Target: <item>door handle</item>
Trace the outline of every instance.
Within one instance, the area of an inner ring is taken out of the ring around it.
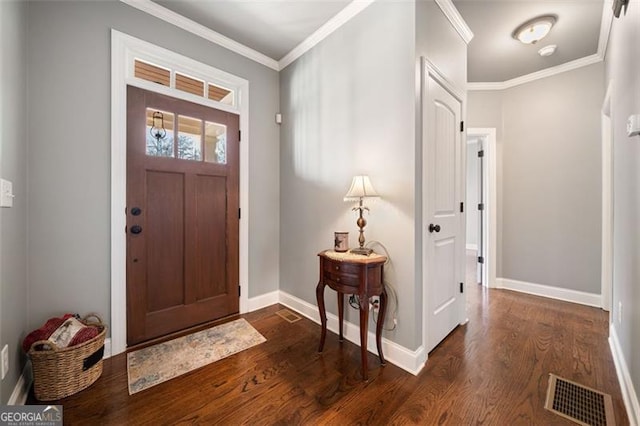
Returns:
[[[142,231],[142,227],[138,225],[133,225],[130,230],[132,234],[140,234]]]
[[[436,232],[440,232],[441,228],[440,225],[438,225],[430,224],[428,229],[430,233]]]
[[[138,207],[134,207],[131,209],[131,213],[133,216],[137,216],[141,214],[141,209]]]

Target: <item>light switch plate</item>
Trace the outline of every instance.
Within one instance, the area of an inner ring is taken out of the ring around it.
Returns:
[[[13,200],[14,196],[12,190],[12,182],[4,179],[0,179],[0,207],[13,207]]]

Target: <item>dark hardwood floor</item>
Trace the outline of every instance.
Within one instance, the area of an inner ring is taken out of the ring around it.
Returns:
[[[369,354],[369,383],[361,382],[359,347],[348,342],[339,343],[337,335],[329,332],[323,355],[316,352],[321,327],[307,319],[291,324],[275,314],[282,306],[276,305],[243,316],[268,339],[265,343],[132,396],[127,391],[126,357],[122,354],[105,360],[103,376],[87,390],[63,400],[65,424],[221,424],[225,425],[370,424],[404,424],[569,425],[573,423],[543,409],[549,372],[613,395],[617,425],[628,423],[608,343],[608,314],[598,309],[502,290],[488,290],[476,285],[468,285],[468,324],[459,327],[429,355],[427,365],[416,377],[389,363],[381,368],[376,356]]]

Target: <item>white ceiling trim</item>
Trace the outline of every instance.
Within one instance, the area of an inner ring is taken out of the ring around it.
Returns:
[[[454,5],[451,0],[435,0],[435,1],[447,18],[467,45],[473,39],[474,35],[473,33],[458,11]]]
[[[278,62],[280,71],[285,68],[335,31],[372,4],[376,0],[353,0],[350,4],[329,20],[297,46],[288,53]]]
[[[604,59],[598,54],[594,54],[579,59],[555,66],[506,81],[502,82],[471,82],[467,84],[467,89],[470,91],[489,90],[502,90],[541,79],[586,66],[601,62]]]
[[[277,71],[281,70],[280,69],[277,61],[245,45],[235,41],[194,21],[172,11],[150,0],[120,0],[121,2],[147,13],[157,18],[174,25],[182,29],[223,47],[231,51]]]

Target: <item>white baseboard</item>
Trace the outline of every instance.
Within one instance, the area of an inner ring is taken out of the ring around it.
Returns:
[[[386,360],[408,372],[414,375],[418,374],[425,365],[427,354],[422,346],[413,351],[382,337],[382,349]],[[280,290],[278,302],[319,324],[320,322],[318,307],[294,296]],[[359,346],[360,342],[359,326],[346,321],[344,323],[344,337],[348,340]],[[330,313],[327,313],[327,329],[338,334],[338,317]],[[372,353],[377,355],[377,350],[375,336],[373,332],[368,332],[367,346],[367,350]]]
[[[279,291],[274,291],[269,293],[268,293],[248,299],[248,312],[250,312],[267,307],[268,306],[279,303]]]
[[[614,324],[610,324],[610,330],[609,343],[617,373],[618,379],[621,389],[624,402],[629,420],[631,426],[636,426],[640,424],[640,404],[625,360],[623,354]]]
[[[477,244],[471,244],[467,243],[466,246],[466,250],[472,250],[477,251],[478,249],[478,248]]]
[[[111,338],[105,338],[104,345],[104,352],[103,359],[106,359],[111,357],[112,356],[111,347]]]
[[[565,301],[596,307],[602,307],[602,299],[601,295],[574,290],[526,282],[504,278],[497,278],[496,281],[497,288],[501,288],[530,294]]]
[[[29,362],[28,360],[20,376],[8,401],[8,405],[23,405],[26,403],[27,399],[31,386],[32,382],[32,377],[30,360]]]

